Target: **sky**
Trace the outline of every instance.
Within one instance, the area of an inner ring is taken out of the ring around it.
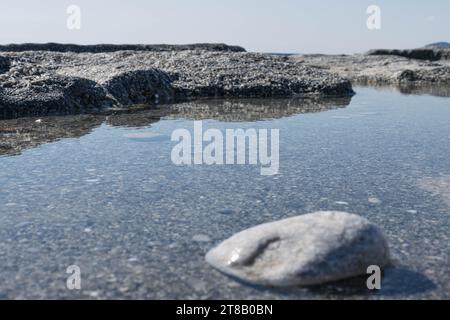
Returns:
[[[243,46],[249,51],[289,53],[356,53],[375,48],[413,48],[439,41],[450,41],[450,0],[308,0],[121,0],[16,0],[12,1],[0,0],[0,44],[32,42],[52,42],[86,44],[105,43],[131,44],[140,43],[150,44],[161,43],[180,44],[204,42],[226,43]],[[378,5],[381,10],[381,30],[368,30],[366,22],[369,17],[366,11],[369,5]],[[68,14],[67,9],[71,4],[80,7],[80,29],[68,29],[67,24]]]

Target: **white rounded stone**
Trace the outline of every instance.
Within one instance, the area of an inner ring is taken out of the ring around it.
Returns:
[[[302,286],[313,285],[336,281],[360,275],[366,273],[369,266],[376,265],[382,268],[389,263],[389,251],[387,242],[383,234],[376,226],[360,216],[343,212],[329,211],[302,215],[275,222],[263,224],[243,231],[224,241],[218,246],[207,253],[206,261],[214,267],[224,273],[250,283],[271,286]]]

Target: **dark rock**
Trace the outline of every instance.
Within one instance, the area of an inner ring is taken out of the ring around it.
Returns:
[[[377,49],[369,51],[366,55],[391,55],[405,57],[405,58],[421,60],[436,61],[443,59],[450,59],[450,50],[440,50],[433,48],[418,48],[420,49],[402,50],[395,50]]]
[[[3,73],[7,72],[10,68],[10,59],[6,57],[0,56],[0,74]]]
[[[415,81],[417,78],[417,76],[415,72],[411,70],[404,70],[406,71],[402,71],[398,77],[398,80],[401,81]]]
[[[50,77],[44,77],[25,84],[20,83],[14,86],[0,88],[0,117],[7,118],[13,118],[27,116],[55,115],[81,113],[98,108],[98,106],[112,105],[113,101],[106,96],[106,91],[94,81],[82,78],[53,75]]]
[[[141,104],[168,103],[173,101],[175,96],[174,90],[171,84],[172,80],[168,74],[160,70],[154,69],[148,70],[141,70],[126,72],[113,77],[104,84],[104,86],[109,93],[121,104],[126,105]]]
[[[46,43],[42,44],[36,43],[27,43],[23,44],[18,44],[0,45],[0,52],[12,52],[35,51],[67,52],[84,53],[102,53],[128,50],[135,51],[173,51],[196,50],[202,50],[226,52],[245,52],[244,48],[237,46],[232,46],[218,43],[218,44],[205,43],[181,45],[170,45],[166,44],[154,45],[129,45],[125,44],[123,45],[109,44],[87,45],[66,44],[54,43]]]

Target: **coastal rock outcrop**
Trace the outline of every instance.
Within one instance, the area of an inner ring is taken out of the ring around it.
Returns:
[[[286,97],[312,95],[335,96],[347,96],[353,94],[350,81],[324,71],[315,69],[295,63],[287,59],[263,54],[240,52],[220,52],[196,50],[194,51],[181,51],[143,52],[122,51],[103,54],[82,54],[65,56],[60,58],[62,62],[57,67],[57,72],[61,74],[76,76],[94,80],[101,84],[108,82],[112,78],[127,72],[154,69],[160,70],[168,75],[174,91],[174,99],[181,100],[190,98],[225,97]],[[52,58],[47,56],[46,61]]]
[[[124,44],[126,45],[110,44],[84,45],[53,43],[25,43],[23,44],[16,44],[0,45],[0,52],[12,52],[35,51],[69,52],[80,53],[98,53],[122,51],[126,50],[137,51],[173,51],[196,50],[203,50],[229,52],[245,52],[245,49],[239,46],[232,46],[221,43],[203,43],[180,45],[170,45],[166,44],[146,45],[140,44],[134,45]]]
[[[450,59],[450,50],[446,49],[428,48],[417,48],[419,49],[401,50],[397,50],[377,49],[369,51],[366,55],[380,56],[380,55],[384,56],[388,56],[390,55],[403,57],[411,59],[434,61]]]
[[[57,75],[39,77],[30,81],[19,79],[4,83],[0,88],[0,117],[7,118],[14,118],[22,116],[54,115],[82,113],[95,110],[106,105],[113,106],[113,101],[107,98],[105,90],[94,81],[82,78]]]
[[[389,251],[387,242],[381,231],[367,220],[354,214],[334,212],[317,212],[257,226],[241,232],[226,240],[207,253],[206,258],[207,262],[222,272],[246,282],[260,285],[275,286],[304,286],[321,284],[340,280],[364,274],[369,266],[376,265],[382,268],[389,263]]]
[[[206,50],[202,47],[183,47],[172,51],[172,46],[162,47],[152,50],[109,51],[115,48],[103,48],[103,52],[91,53],[92,48],[77,47],[78,52],[56,50],[28,51],[23,50],[4,52],[0,54],[0,117],[6,118],[33,115],[42,115],[68,113],[79,113],[112,108],[122,108],[136,104],[170,103],[198,98],[273,97],[336,96],[350,96],[354,93],[349,80],[322,70],[297,63],[285,57],[275,57],[267,54],[247,53],[240,50],[220,47],[215,49],[215,45],[209,45]]]
[[[351,80],[353,84],[372,85],[420,86],[444,86],[448,87],[450,84],[450,60],[443,60],[433,61],[416,59],[395,55],[373,55],[357,54],[355,55],[304,55],[291,57],[291,59],[303,64],[331,72]]]
[[[158,69],[150,69],[148,70],[139,70],[127,72],[124,72],[107,80],[103,85],[107,92],[111,94],[119,104],[124,105],[143,104],[166,103],[173,102],[175,95],[174,90],[171,84],[172,80],[168,74]]]

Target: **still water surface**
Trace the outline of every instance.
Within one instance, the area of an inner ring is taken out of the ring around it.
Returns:
[[[404,95],[394,90],[378,90],[360,87],[352,99],[300,102],[292,100],[207,101],[183,104],[166,109],[108,116],[76,116],[43,118],[40,124],[33,119],[1,121],[2,137],[0,163],[0,298],[117,298],[178,299],[193,298],[294,299],[305,298],[450,298],[450,98],[424,95]],[[395,264],[386,270],[381,291],[374,293],[367,290],[363,279],[312,288],[268,289],[239,283],[215,271],[204,262],[204,255],[214,245],[241,230],[262,223],[319,210],[342,210],[360,214],[379,225],[388,236]],[[170,157],[174,143],[169,140],[173,130],[181,128],[193,130],[193,119],[203,120],[203,127],[223,130],[237,128],[280,129],[280,175],[260,176],[260,167],[245,165],[217,166],[174,166]],[[82,291],[69,291],[66,287],[66,267],[78,264],[82,275]]]

